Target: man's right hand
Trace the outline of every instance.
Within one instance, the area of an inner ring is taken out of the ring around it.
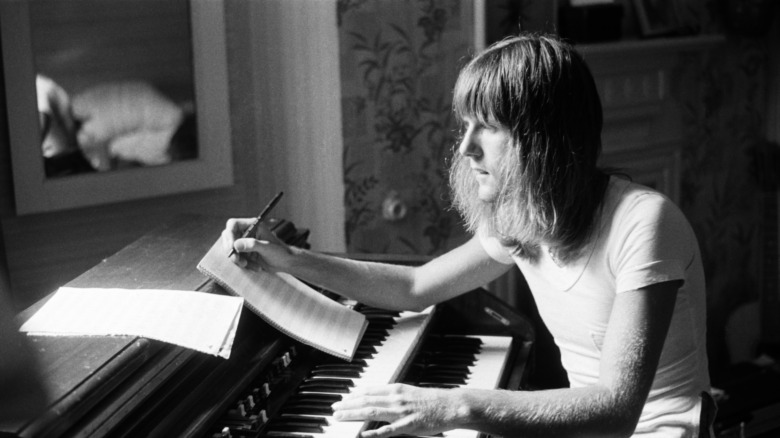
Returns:
[[[243,268],[250,269],[260,269],[275,271],[281,267],[280,262],[283,257],[291,253],[289,247],[282,241],[263,223],[258,224],[256,236],[250,236],[243,238],[243,233],[254,223],[254,218],[232,218],[227,221],[226,226],[222,233],[222,243],[225,251],[229,252],[235,248],[236,253],[231,256],[232,261]]]

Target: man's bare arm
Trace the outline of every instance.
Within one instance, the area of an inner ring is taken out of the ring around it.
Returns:
[[[353,260],[288,246],[278,240],[265,227],[261,232],[260,240],[247,238],[239,239],[241,227],[232,219],[223,233],[223,244],[228,249],[234,246],[242,253],[256,253],[260,256],[262,265],[271,270],[282,271],[341,295],[368,304],[388,309],[407,310],[420,310],[486,284],[508,270],[512,266],[502,264],[492,259],[486,252],[477,238],[473,238],[461,246],[432,260],[424,265],[417,267]],[[245,266],[247,262],[239,258],[236,262]]]

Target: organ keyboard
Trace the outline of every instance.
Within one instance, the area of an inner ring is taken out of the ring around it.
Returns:
[[[370,322],[355,359],[348,363],[285,337],[250,312],[243,310],[229,361],[156,341],[135,337],[31,338],[35,350],[41,352],[42,375],[52,400],[41,415],[15,424],[0,424],[0,432],[23,437],[177,437],[252,436],[263,437],[352,437],[369,424],[331,421],[330,405],[351,388],[399,381],[422,386],[463,386],[518,389],[525,379],[534,332],[527,319],[485,291],[478,290],[420,313],[406,312],[395,314],[354,303],[356,309],[366,314]],[[194,290],[223,293],[220,287],[197,272],[196,263],[215,241],[224,223],[224,218],[187,217],[159,229],[132,244],[68,284],[72,287],[107,287]],[[450,431],[442,436],[450,438],[477,437],[473,431]],[[462,350],[454,352],[431,351],[431,347],[455,346]],[[22,320],[32,315],[41,303],[20,314]],[[457,365],[457,358],[467,358],[469,364]]]
[[[293,395],[280,406],[279,411],[266,425],[261,425],[258,436],[283,436],[295,432],[301,433],[298,437],[346,438],[356,437],[362,428],[362,424],[357,422],[338,422],[330,420],[329,404],[336,402],[331,400],[362,386],[381,385],[397,381],[403,366],[411,357],[431,319],[431,308],[421,313],[404,312],[396,315],[374,309],[364,312],[370,322],[353,360],[350,365],[339,359],[326,359],[317,362],[299,385],[294,388]],[[315,412],[304,408],[315,400],[324,401],[316,407],[327,412]],[[242,431],[229,428],[235,432]]]
[[[481,389],[495,389],[501,387],[501,378],[504,374],[508,361],[512,338],[508,336],[456,336],[448,335],[441,339],[434,337],[427,342],[436,346],[430,354],[436,357],[448,357],[448,352],[454,349],[458,354],[450,360],[446,361],[443,377],[436,372],[441,368],[437,364],[428,369],[422,377],[416,379],[412,378],[405,379],[405,383],[422,386],[445,387],[455,387]],[[440,436],[447,438],[476,438],[480,436],[479,432],[463,429],[454,429],[443,432]],[[453,373],[452,368],[453,363],[462,369],[461,373]],[[465,364],[460,364],[457,355],[466,356]],[[429,347],[422,350],[429,351]]]
[[[339,422],[332,419],[331,405],[356,388],[399,382],[422,387],[450,388],[457,387],[492,389],[500,387],[511,348],[512,338],[508,336],[490,336],[425,334],[425,330],[432,317],[430,309],[418,314],[410,312],[396,313],[378,309],[362,308],[371,322],[354,359],[348,363],[338,359],[324,358],[312,366],[308,360],[303,362],[304,371],[287,371],[288,390],[283,390],[282,404],[274,405],[267,400],[280,381],[267,373],[264,381],[255,383],[215,425],[211,433],[213,438],[226,438],[238,436],[302,438],[355,438],[368,425],[363,422]],[[476,438],[479,433],[469,430],[450,430],[439,436],[454,438]],[[285,367],[291,367],[292,360],[286,352],[283,361]],[[421,342],[421,348],[410,362],[410,355]],[[397,378],[404,369],[406,375],[401,379]],[[293,378],[294,374],[304,378],[300,379]]]

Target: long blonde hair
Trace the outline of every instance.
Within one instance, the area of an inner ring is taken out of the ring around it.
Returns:
[[[544,243],[554,247],[559,260],[566,261],[574,258],[587,241],[601,203],[608,178],[596,165],[601,148],[602,108],[593,77],[581,56],[569,45],[551,36],[525,34],[498,42],[471,60],[461,71],[454,89],[453,110],[460,119],[472,118],[483,124],[506,128],[510,133],[512,143],[502,164],[500,176],[502,182],[497,198],[489,203],[479,200],[476,194],[478,186],[465,158],[456,154],[451,165],[450,181],[456,208],[463,214],[468,228],[474,232],[482,224],[520,256],[535,258],[539,244]]]

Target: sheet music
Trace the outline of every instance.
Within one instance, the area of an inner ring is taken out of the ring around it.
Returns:
[[[80,288],[61,287],[19,330],[34,335],[57,336],[88,335],[128,335],[139,336],[171,343],[228,359],[230,355],[243,303],[243,298],[191,291],[101,288]]]
[[[330,354],[350,361],[367,326],[365,316],[321,294],[294,277],[283,273],[271,273],[261,270],[251,270],[242,268],[233,263],[218,239],[198,265],[198,269],[233,294],[244,298],[247,306],[271,325],[294,339]]]

